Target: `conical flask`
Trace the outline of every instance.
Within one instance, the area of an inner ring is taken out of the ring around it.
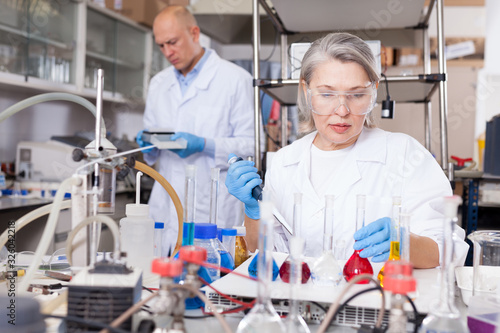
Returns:
[[[218,204],[219,182],[220,168],[211,168],[211,181],[210,204],[210,208],[209,223],[217,225],[218,219]],[[216,237],[214,241],[217,252],[218,251],[221,258],[221,267],[232,270],[234,269],[234,260],[229,251],[223,243]],[[220,276],[222,277],[226,275],[226,273],[221,271]]]
[[[401,197],[395,196],[393,199],[392,213],[390,235],[390,249],[388,261],[395,261],[400,260],[400,256],[401,234],[400,217],[401,211]],[[385,264],[380,270],[377,276],[380,283],[381,287],[384,287],[384,276]]]
[[[240,321],[236,333],[252,333],[256,332],[263,333],[275,333],[286,332],[284,324],[272,305],[270,296],[271,292],[270,285],[272,281],[272,260],[273,238],[273,226],[274,220],[272,212],[272,203],[266,200],[260,203],[261,216],[259,230],[259,242],[258,271],[258,288],[256,304],[244,318]]]
[[[342,281],[342,271],[334,255],[333,250],[334,209],[334,195],[325,195],[325,209],[324,222],[323,245],[323,253],[315,262],[312,268],[312,272],[311,274],[313,283],[322,286],[336,286]]]
[[[437,308],[430,312],[423,321],[420,330],[421,333],[433,332],[436,333],[466,333],[470,331],[460,317],[460,314],[454,303],[454,291],[455,281],[453,259],[454,254],[453,231],[457,218],[458,207],[462,201],[459,196],[449,196],[444,198],[443,240],[442,253],[441,252],[440,297]]]
[[[349,281],[354,277],[361,274],[373,274],[373,269],[370,262],[367,258],[360,258],[359,253],[363,250],[355,250],[351,257],[347,261],[343,269],[343,274],[346,280]],[[356,226],[357,231],[365,225],[365,205],[366,199],[365,195],[358,195],[357,198]],[[366,280],[362,280],[356,283],[359,284],[366,284],[370,281]]]
[[[301,236],[302,210],[302,193],[294,193],[294,200],[293,223],[293,237],[303,240]],[[281,278],[284,283],[289,283],[291,279],[292,264],[291,263],[291,256],[288,256],[281,266],[279,272]],[[301,264],[300,262],[301,276],[301,283],[306,283],[309,279],[311,275],[311,271],[307,263],[303,262],[300,256]]]

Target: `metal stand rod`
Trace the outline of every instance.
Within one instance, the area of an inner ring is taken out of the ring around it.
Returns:
[[[440,116],[441,153],[441,165],[446,174],[448,171],[448,153],[447,130],[447,81],[439,81],[439,94]],[[437,0],[437,21],[438,53],[438,72],[446,75],[446,61],[444,51],[444,26],[443,20],[444,0]]]
[[[259,8],[259,4],[258,0],[253,0],[252,6],[253,16],[253,74],[254,82],[256,82],[260,75],[260,25]],[[261,162],[260,141],[260,126],[261,122],[260,107],[260,89],[258,85],[254,85],[254,101],[255,115],[254,119],[255,139],[255,154],[254,158],[255,166],[259,172],[262,170]]]

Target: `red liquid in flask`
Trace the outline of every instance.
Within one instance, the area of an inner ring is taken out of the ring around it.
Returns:
[[[366,258],[362,258],[358,255],[362,250],[355,250],[353,254],[346,263],[343,269],[343,274],[346,280],[349,281],[354,277],[361,274],[368,274],[373,275],[373,269],[368,259]],[[359,284],[365,284],[369,283],[369,280],[362,280],[356,283]]]
[[[279,272],[279,274],[283,282],[288,283],[289,283],[290,279],[290,275],[291,265],[289,258],[281,265]],[[307,263],[303,262],[302,263],[302,274],[301,283],[303,284],[307,282],[311,275],[311,272],[309,267]]]

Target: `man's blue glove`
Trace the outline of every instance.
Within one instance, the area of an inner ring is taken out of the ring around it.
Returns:
[[[171,141],[181,138],[185,139],[187,142],[187,147],[184,149],[169,149],[178,155],[182,158],[185,158],[195,153],[204,151],[205,145],[205,139],[189,133],[183,132],[178,132],[171,136]]]
[[[363,249],[359,255],[363,258],[373,257],[372,262],[383,262],[388,260],[390,248],[390,241],[391,219],[387,217],[383,217],[373,222],[358,230],[354,235],[355,243],[353,247],[355,251]]]
[[[141,147],[151,146],[152,144],[153,143],[143,141],[142,139],[142,135],[144,131],[145,130],[140,130],[142,131],[139,131],[136,137],[136,141],[140,148]],[[151,153],[153,150],[153,148],[149,148],[149,149],[142,150],[143,153]]]
[[[258,174],[253,161],[241,160],[231,164],[228,170],[225,182],[228,192],[234,196],[245,204],[245,214],[250,218],[255,220],[260,219],[260,211],[258,202],[252,195],[252,189],[262,183],[262,180]],[[229,159],[233,156],[235,154],[230,154]]]

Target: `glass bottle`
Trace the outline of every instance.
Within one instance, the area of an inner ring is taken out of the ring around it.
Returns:
[[[334,195],[325,195],[324,233],[323,234],[323,253],[315,262],[312,268],[311,278],[314,284],[322,286],[336,286],[342,281],[342,271],[333,253],[333,239],[334,217]]]
[[[272,305],[270,297],[271,291],[270,286],[272,279],[272,269],[273,229],[274,219],[272,211],[273,206],[270,201],[265,200],[260,203],[261,216],[259,228],[259,239],[258,274],[258,279],[257,298],[256,303],[250,311],[239,323],[236,333],[252,333],[256,332],[263,333],[273,333],[286,332],[284,324]]]
[[[249,258],[249,253],[247,244],[245,239],[246,233],[246,227],[244,226],[233,227],[237,231],[237,235],[235,241],[235,255],[234,260],[235,268],[236,268]]]
[[[302,207],[302,193],[294,193],[293,224],[293,236],[292,238],[296,237],[303,240],[301,236],[301,229]],[[291,256],[289,256],[283,263],[280,268],[279,273],[281,278],[283,282],[288,283],[290,280],[292,267],[291,269]],[[311,271],[307,263],[301,261],[301,283],[307,283],[311,275]]]
[[[392,213],[390,235],[390,249],[388,261],[395,261],[400,260],[400,246],[401,242],[400,225],[401,201],[401,197],[395,196],[393,199]],[[385,264],[380,270],[377,277],[380,283],[381,287],[383,287]]]
[[[217,228],[215,224],[205,223],[195,223],[194,246],[199,246],[205,248],[207,251],[207,258],[206,262],[213,265],[220,267],[221,265],[221,257],[219,252],[216,246],[217,232]],[[207,270],[213,282],[219,278],[220,278],[220,273],[219,269],[213,268],[207,268]]]
[[[186,165],[185,172],[186,170],[185,181],[185,194],[184,217],[184,224],[187,226],[182,230],[188,231],[183,233],[183,237],[182,246],[193,245],[194,239],[194,222],[195,218],[196,186],[196,165]]]
[[[355,250],[351,256],[346,263],[343,269],[343,274],[346,280],[349,281],[354,277],[361,274],[373,274],[373,269],[370,262],[367,258],[360,258],[359,253],[363,250]],[[365,211],[366,195],[357,195],[357,201],[356,224],[357,231],[365,225]],[[370,281],[366,280],[358,281],[357,284],[366,284]]]
[[[430,312],[423,321],[420,330],[421,333],[461,333],[469,332],[467,327],[460,317],[460,314],[454,303],[454,271],[453,258],[454,254],[453,233],[454,226],[457,221],[457,211],[462,199],[458,195],[444,197],[444,204],[443,235],[443,242],[441,259],[440,290],[440,298],[437,308]]]

